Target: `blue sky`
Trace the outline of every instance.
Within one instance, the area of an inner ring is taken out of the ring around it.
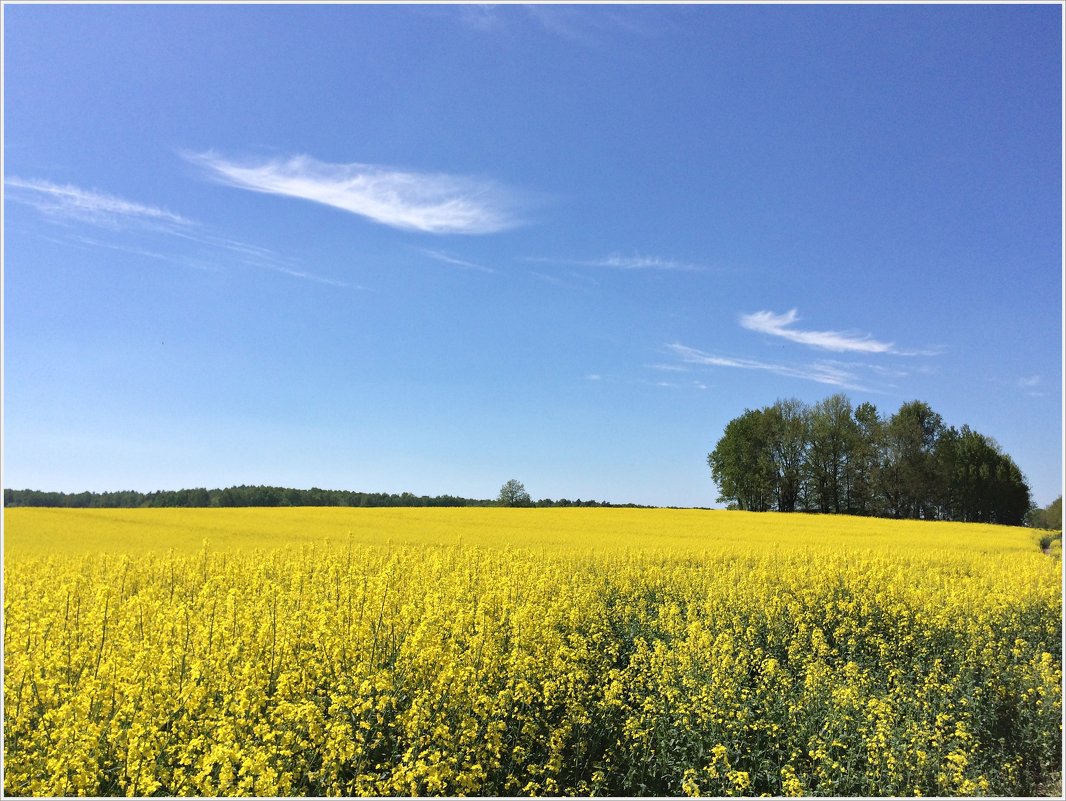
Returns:
[[[1062,479],[1062,13],[1059,6],[200,6],[4,5],[4,487],[75,491],[262,484],[491,497],[513,476],[534,495],[670,505],[713,505],[717,494],[705,461],[730,418],[785,397],[814,402],[838,391],[890,414],[908,400],[925,399],[950,423],[992,435],[1019,464],[1042,505],[1060,494]]]

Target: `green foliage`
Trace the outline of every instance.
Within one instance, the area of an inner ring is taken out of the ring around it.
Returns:
[[[501,488],[497,497],[497,503],[500,506],[511,507],[528,507],[532,505],[531,497],[522,483],[515,479],[509,479]]]
[[[850,503],[850,487],[852,475],[849,469],[850,457],[855,448],[859,434],[859,426],[853,415],[853,410],[850,402],[843,394],[836,394],[815,405],[808,413],[809,455],[807,461],[807,473],[810,485],[811,500],[821,512],[840,512],[848,510]]]
[[[939,475],[934,449],[944,428],[943,419],[924,402],[914,401],[902,405],[899,411],[889,419],[885,432],[886,463],[884,493],[887,515],[898,518],[928,519],[937,517],[933,508],[937,502]]]
[[[727,425],[725,434],[708,458],[708,462],[715,482],[722,491],[717,501],[733,503],[741,509],[753,511],[765,511],[771,508],[774,502],[774,493],[778,474],[770,448],[772,424],[767,410],[746,410],[742,415],[734,419]]]
[[[895,414],[883,421],[875,405],[865,402],[855,409],[844,394],[836,394],[810,407],[791,399],[760,410],[748,410],[730,422],[708,459],[712,477],[720,490],[719,501],[747,511],[807,511],[1019,525],[1046,517],[1030,512],[1030,489],[1018,465],[993,440],[965,426],[960,430],[945,425],[942,417],[923,401],[905,402]],[[1046,518],[1061,521],[1061,499],[1057,519],[1052,511]]]
[[[1031,509],[1027,517],[1027,524],[1035,528],[1062,531],[1062,498],[1061,494],[1058,498],[1046,507],[1042,508],[1035,507]]]

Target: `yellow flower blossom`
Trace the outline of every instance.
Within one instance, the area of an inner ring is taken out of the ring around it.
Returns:
[[[4,793],[11,795],[329,796],[446,795],[1030,795],[1037,789],[1027,781],[1057,760],[1062,703],[1060,562],[1039,552],[1024,529],[852,518],[675,510],[549,509],[336,509],[100,510],[5,509]]]

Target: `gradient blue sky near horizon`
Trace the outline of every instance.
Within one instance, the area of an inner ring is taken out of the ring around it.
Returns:
[[[924,399],[953,426],[966,424],[996,439],[1022,468],[1042,506],[1059,495],[1062,483],[1062,8],[1047,4],[852,6],[4,5],[4,487],[70,491],[263,484],[488,498],[514,476],[534,495],[667,505],[716,505],[706,457],[733,416],[790,396],[812,403],[840,391],[889,415],[908,400]]]

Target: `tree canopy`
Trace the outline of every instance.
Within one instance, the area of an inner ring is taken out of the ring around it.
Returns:
[[[729,422],[707,461],[720,492],[718,499],[734,508],[756,511],[805,511],[1022,525],[1030,511],[1031,495],[1027,481],[1015,462],[990,438],[964,425],[959,429],[949,427],[927,403],[915,400],[904,404],[886,420],[871,402],[854,407],[844,394],[836,394],[810,407],[797,399],[780,400],[766,408],[745,411]]]
[[[532,505],[531,497],[521,482],[515,479],[509,479],[501,488],[498,495],[497,500],[498,505],[508,507],[527,507]]]
[[[1029,519],[1029,523],[1032,527],[1053,530],[1062,530],[1062,497],[1061,495],[1046,507],[1040,508],[1033,508],[1030,513]]]

